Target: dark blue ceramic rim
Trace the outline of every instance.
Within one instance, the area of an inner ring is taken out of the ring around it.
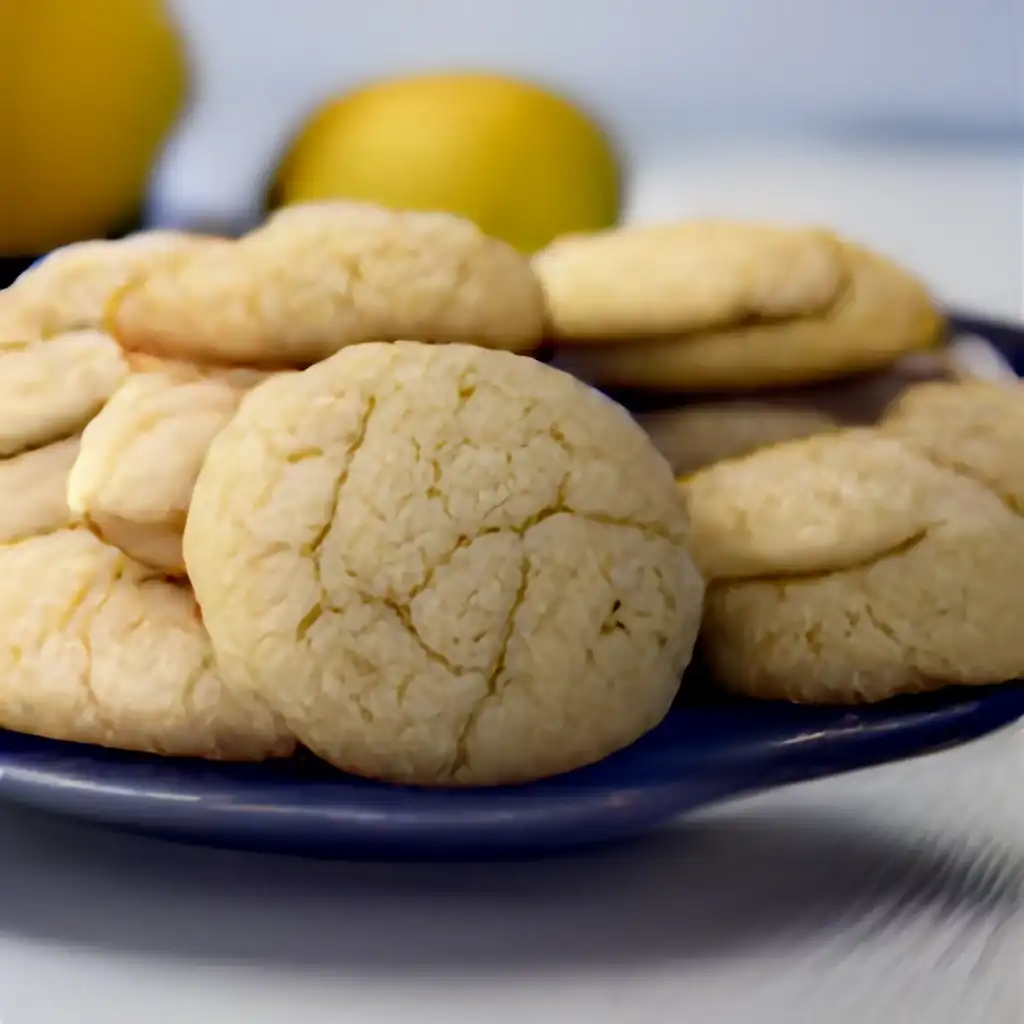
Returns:
[[[986,689],[916,698],[857,711],[738,702],[677,706],[658,729],[627,750],[589,768],[536,784],[491,790],[418,790],[350,778],[301,759],[280,764],[222,765],[159,759],[0,732],[0,798],[108,824],[125,830],[212,846],[313,855],[427,859],[458,857],[516,856],[575,848],[633,836],[679,814],[735,796],[942,750],[990,733],[1024,716],[1024,682]]]

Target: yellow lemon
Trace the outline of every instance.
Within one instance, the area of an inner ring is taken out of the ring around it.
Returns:
[[[187,90],[187,63],[182,41],[161,0],[0,0],[0,254],[13,255],[42,252],[64,243],[108,233],[133,217],[142,203],[153,162],[185,102]]]
[[[369,85],[322,106],[301,130],[278,169],[271,194],[272,206],[334,197],[370,201],[394,208],[448,211],[470,219],[484,231],[531,253],[566,232],[595,230],[614,225],[620,212],[621,173],[614,149],[598,125],[573,104],[537,86],[494,74],[445,73],[407,77]]]

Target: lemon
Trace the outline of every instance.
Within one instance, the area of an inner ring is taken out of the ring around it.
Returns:
[[[615,151],[600,127],[572,103],[533,84],[493,74],[447,73],[413,76],[371,84],[327,103],[303,126],[278,169],[271,193],[271,205],[335,198],[369,201],[399,209],[448,211],[468,218],[490,235],[503,239],[525,252],[534,252],[562,233],[602,229],[616,223],[620,210],[621,174]]]
[[[131,218],[142,204],[153,161],[187,99],[187,63],[182,41],[161,0],[0,0],[0,255],[38,253],[71,241],[107,234]]]

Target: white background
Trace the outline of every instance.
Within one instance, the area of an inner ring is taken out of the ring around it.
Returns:
[[[529,75],[565,90],[594,110],[610,127],[630,157],[638,188],[653,164],[678,159],[724,135],[749,141],[798,134],[849,140],[879,139],[905,146],[923,138],[991,147],[1024,127],[1024,0],[484,0],[173,0],[192,43],[198,97],[188,121],[170,151],[157,189],[161,216],[174,218],[193,211],[208,217],[252,214],[261,179],[305,114],[323,98],[369,79],[419,69],[482,67]]]

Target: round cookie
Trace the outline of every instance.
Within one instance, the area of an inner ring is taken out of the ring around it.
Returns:
[[[979,381],[922,383],[906,391],[890,408],[882,423],[883,431],[911,445],[932,460],[978,480],[1000,496],[1014,509],[1024,515],[1024,382],[994,383]]]
[[[277,366],[308,365],[352,344],[412,337],[426,342],[459,341],[523,352],[538,345],[543,327],[543,296],[528,261],[507,244],[484,235],[468,221],[443,213],[397,212],[367,204],[336,202],[287,207],[242,239],[209,246],[124,288],[109,310],[108,327],[126,349],[200,362]]]
[[[170,230],[151,230],[136,233],[117,240],[91,240],[71,244],[55,250],[20,275],[8,291],[31,316],[37,337],[46,337],[73,330],[98,329],[103,325],[106,306],[115,293],[137,275],[151,272],[178,259],[184,254],[210,243],[207,238]]]
[[[757,318],[790,318],[824,310],[838,294],[845,276],[838,241],[832,234],[821,229],[784,227],[771,224],[720,220],[697,220],[665,225],[635,226],[560,238],[534,257],[533,264],[545,292],[549,337],[568,342],[615,342],[625,338],[645,338],[694,332]]]
[[[87,241],[60,248],[30,267],[0,297],[0,458],[75,434],[90,420],[126,378],[129,369],[122,352],[110,336],[100,330],[106,305],[113,294],[135,275],[149,272],[204,242],[193,236],[171,231],[149,231],[115,241]]]
[[[0,546],[7,546],[32,537],[53,532],[71,525],[74,516],[69,514],[66,492],[68,476],[76,459],[80,445],[79,438],[73,437],[5,459],[0,459],[0,492],[5,498],[0,504]]]
[[[160,373],[133,374],[82,432],[80,451],[68,479],[67,498],[70,508],[99,536],[143,564],[177,577],[186,575],[182,549],[182,534],[195,480],[211,442],[234,414],[243,392],[217,379],[180,379]]]
[[[0,536],[0,727],[50,738],[168,755],[245,760],[287,755],[295,745],[276,717],[256,697],[233,692],[218,674],[193,595],[188,588],[169,583],[76,525],[62,497],[77,441],[71,440],[0,462],[0,480],[5,494]]]
[[[0,457],[5,457],[76,434],[101,408],[127,377],[129,371],[123,353],[109,335],[93,330],[80,330],[61,334],[46,340],[38,338],[14,341],[0,337]]]
[[[732,399],[696,403],[669,410],[637,416],[638,421],[648,433],[657,449],[666,457],[677,476],[685,476],[721,460],[736,457],[783,441],[838,430],[838,422],[826,413],[813,408],[762,401],[747,401]]]
[[[401,343],[356,345],[299,374],[272,379],[247,395],[235,417],[213,442],[195,487],[185,531],[184,555],[222,670],[275,705],[299,740],[338,768],[374,778],[419,785],[492,785],[530,780],[571,770],[626,746],[662,720],[678,689],[698,628],[703,584],[686,549],[687,517],[669,467],[625,410],[578,381],[529,358],[472,346]]]
[[[556,364],[597,385],[676,391],[749,390],[829,380],[888,366],[905,354],[933,346],[940,340],[944,324],[924,287],[915,278],[886,259],[849,243],[841,250],[850,278],[837,299],[824,312],[796,319],[754,323],[656,340],[637,340],[567,348],[556,356]]]
[[[952,684],[989,684],[1024,674],[1024,638],[1017,613],[1024,593],[1024,520],[981,484],[932,462],[895,439],[864,429],[792,442],[703,470],[684,485],[693,522],[693,549],[709,582],[702,629],[702,647],[714,676],[730,690],[753,697],[840,704],[875,701]]]

